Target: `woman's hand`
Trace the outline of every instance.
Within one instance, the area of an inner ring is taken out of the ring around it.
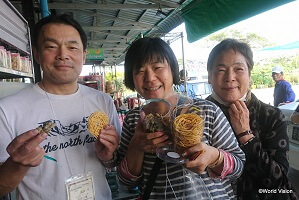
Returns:
[[[185,151],[190,160],[189,162],[185,164],[185,167],[194,172],[198,174],[199,174],[206,170],[207,167],[212,164],[218,159],[219,155],[219,150],[216,148],[208,145],[203,142],[200,143],[190,148]],[[219,163],[214,167],[218,169],[215,172],[221,171],[219,172],[221,173],[223,166],[223,156]],[[195,154],[198,157],[194,157]],[[200,152],[200,154],[197,153]]]
[[[141,115],[137,125],[135,129],[135,131],[131,141],[130,142],[126,156],[128,166],[128,170],[132,175],[139,176],[142,172],[142,168],[144,156],[144,153],[150,153],[154,154],[156,148],[162,146],[167,143],[168,135],[166,135],[161,132],[145,133],[143,129],[142,123],[144,118],[144,113],[141,113]]]
[[[150,153],[155,153],[156,148],[170,144],[170,142],[166,140],[170,137],[162,132],[154,132],[152,133],[147,133],[146,136],[147,141],[145,146],[144,147],[144,151]]]
[[[141,115],[140,120],[139,120],[135,130],[135,132],[131,142],[132,143],[133,142],[135,147],[137,151],[140,151],[150,153],[155,153],[155,149],[162,146],[169,144],[169,141],[166,140],[170,137],[162,132],[160,132],[144,133],[142,123],[144,118],[144,114],[142,111]],[[129,145],[132,146],[131,144]]]
[[[237,136],[240,133],[250,130],[250,126],[249,111],[246,105],[243,101],[236,101],[230,105],[230,109],[228,110],[230,117],[230,122],[233,129]]]

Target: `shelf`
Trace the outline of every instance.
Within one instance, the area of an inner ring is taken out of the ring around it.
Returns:
[[[13,78],[24,78],[28,77],[29,78],[33,78],[33,74],[31,73],[27,73],[21,72],[14,70],[2,67],[0,67],[0,78],[6,79]]]
[[[2,0],[0,3],[0,38],[10,44],[26,53],[26,54],[31,55],[31,48],[29,30],[28,24],[26,20],[24,18],[14,7],[10,2],[9,0]]]
[[[0,43],[6,50],[10,50],[12,52],[18,52],[23,57],[25,56],[29,58],[32,68],[31,66],[30,73],[21,72],[16,70],[5,68],[0,65],[0,79],[31,78],[34,82],[34,74],[33,65],[32,61],[33,59],[30,40],[30,32],[29,28],[28,23],[25,19],[10,2],[9,0],[0,0]]]

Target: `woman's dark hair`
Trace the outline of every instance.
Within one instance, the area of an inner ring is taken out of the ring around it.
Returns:
[[[177,60],[172,50],[168,44],[159,38],[154,38],[146,37],[137,40],[130,46],[126,54],[124,68],[125,66],[125,78],[124,80],[125,86],[134,91],[135,87],[133,79],[133,75],[134,71],[138,71],[141,67],[152,60],[156,60],[163,63],[165,59],[170,66],[172,72],[173,80],[174,85],[179,83],[179,68]]]
[[[53,23],[58,24],[62,24],[69,25],[75,28],[79,33],[81,40],[83,44],[83,50],[86,50],[87,46],[87,38],[86,34],[79,23],[70,15],[66,14],[61,14],[63,15],[50,15],[44,18],[43,18],[37,23],[35,25],[32,32],[32,45],[36,48],[38,47],[37,43],[39,34],[43,26],[47,24]]]
[[[241,42],[237,41],[239,40],[227,38],[229,39],[225,39],[215,46],[210,53],[208,59],[207,66],[207,70],[208,72],[212,71],[214,62],[218,57],[220,55],[224,52],[229,50],[231,49],[242,54],[245,57],[248,68],[249,74],[250,74],[254,64],[253,58],[253,54],[251,49],[249,45],[243,42]]]

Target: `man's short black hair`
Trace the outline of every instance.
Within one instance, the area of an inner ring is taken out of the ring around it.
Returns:
[[[145,64],[155,59],[160,62],[164,62],[165,59],[170,66],[172,72],[173,80],[173,84],[179,84],[179,68],[177,60],[171,48],[166,42],[159,38],[154,38],[146,37],[137,40],[130,46],[126,54],[124,68],[125,66],[125,78],[124,80],[125,86],[134,91],[135,87],[133,77],[134,70],[137,71]]]
[[[220,54],[226,51],[231,49],[242,54],[245,57],[248,68],[249,74],[250,74],[254,64],[253,58],[253,54],[251,49],[249,45],[243,42],[241,42],[235,39],[227,38],[229,39],[225,39],[215,46],[210,53],[208,59],[207,66],[207,70],[208,72],[212,71],[214,62],[218,57]]]
[[[79,33],[81,40],[83,44],[83,50],[86,50],[87,46],[87,38],[86,34],[79,23],[70,15],[66,14],[61,14],[63,15],[50,15],[44,18],[43,18],[38,22],[35,25],[32,32],[32,43],[33,47],[37,48],[39,46],[37,45],[38,37],[39,35],[41,30],[44,25],[52,23],[57,24],[63,24],[71,26],[75,28]]]

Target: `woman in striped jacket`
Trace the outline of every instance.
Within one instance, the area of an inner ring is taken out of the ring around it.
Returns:
[[[155,162],[157,157],[155,153],[156,148],[169,144],[168,135],[162,132],[144,133],[142,126],[142,120],[140,114],[140,109],[136,108],[128,112],[124,121],[120,145],[118,150],[118,154],[121,160],[118,170],[118,175],[120,182],[130,187],[139,186],[140,195],[140,199],[196,199],[201,192],[200,180],[202,180],[209,193],[210,197],[214,199],[235,199],[235,194],[233,188],[233,183],[241,174],[245,159],[244,154],[240,148],[232,130],[226,118],[220,109],[214,104],[205,100],[195,100],[194,103],[202,108],[206,116],[204,126],[204,130],[202,142],[186,150],[187,155],[192,155],[197,152],[203,152],[200,156],[184,165],[169,163],[163,161],[159,170],[156,178],[153,182],[153,186],[149,193],[149,197],[144,197],[144,191],[151,176],[151,170],[156,167]],[[125,62],[125,85],[129,88],[137,91],[140,95],[146,99],[160,98],[165,99],[172,104],[179,105],[182,99],[172,99],[167,97],[176,95],[173,89],[173,84],[178,84],[179,78],[179,70],[177,61],[173,52],[167,43],[158,38],[143,38],[134,42],[129,49],[126,55]],[[185,178],[185,169],[191,170],[194,176],[192,180]]]

